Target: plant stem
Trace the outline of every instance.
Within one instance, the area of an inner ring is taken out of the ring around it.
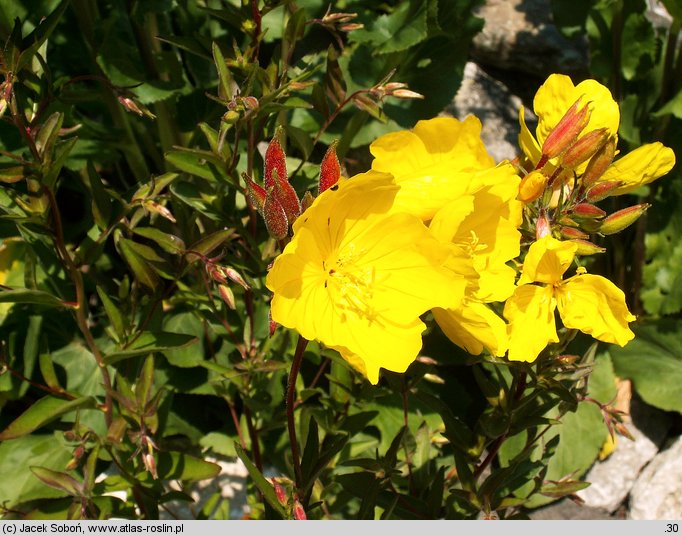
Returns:
[[[43,189],[49,201],[54,227],[54,237],[56,248],[75,287],[77,305],[75,309],[76,322],[86,342],[96,361],[101,374],[105,392],[105,402],[104,409],[106,426],[110,426],[112,422],[113,403],[111,378],[101,353],[88,326],[87,313],[87,301],[82,274],[74,262],[65,245],[61,217],[54,194],[48,187]]]
[[[302,479],[300,453],[296,435],[295,420],[294,416],[296,391],[295,386],[305,349],[308,343],[308,340],[299,335],[299,337],[294,356],[288,380],[286,398],[286,406],[288,429],[290,441],[296,488],[301,490],[302,484]]]

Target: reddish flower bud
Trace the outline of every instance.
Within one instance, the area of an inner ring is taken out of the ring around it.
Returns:
[[[286,165],[286,157],[283,149],[278,139],[279,128],[268,146],[265,156],[264,175],[264,183],[266,191],[275,186],[275,178],[272,171],[276,171],[279,181],[288,183],[288,177]]]
[[[285,211],[276,195],[275,195],[274,187],[268,190],[263,208],[263,215],[268,233],[274,238],[280,240],[287,236],[289,225]]]
[[[242,177],[246,185],[246,192],[248,199],[251,204],[259,213],[263,213],[266,196],[266,190],[251,180],[246,174],[242,174]]]
[[[243,287],[246,291],[250,288],[241,275],[234,269],[228,266],[224,266],[220,269],[227,278]]]
[[[624,183],[621,181],[601,181],[594,184],[588,190],[585,197],[591,202],[597,202],[609,197],[612,192]]]
[[[582,185],[586,188],[598,180],[612,163],[615,156],[616,142],[615,138],[611,136],[596,154],[589,161],[585,171],[582,176]]]
[[[578,229],[571,227],[561,227],[560,232],[565,238],[570,239],[585,239],[589,238],[589,235],[583,232]]]
[[[145,468],[151,475],[154,480],[158,479],[157,467],[154,455],[151,453],[143,453],[142,455],[143,461]]]
[[[533,171],[524,177],[523,178],[519,186],[519,193],[517,197],[518,200],[524,203],[529,203],[539,198],[545,189],[548,179],[541,171]]]
[[[301,213],[301,207],[299,199],[294,189],[287,180],[279,180],[278,170],[274,169],[273,168],[272,173],[275,185],[275,193],[287,217],[288,223],[292,225]]]
[[[269,307],[268,311],[269,331],[269,337],[273,336],[278,326],[278,325],[272,318],[271,310]]]
[[[334,140],[329,147],[324,156],[320,166],[319,193],[320,193],[337,184],[341,175],[341,171],[338,158],[336,154],[336,148],[338,144],[338,140]]]
[[[278,500],[281,505],[286,506],[287,502],[287,497],[284,488],[278,483],[276,479],[273,479],[272,482],[275,493]]]
[[[576,254],[581,255],[590,255],[595,254],[602,253],[606,251],[606,249],[586,240],[577,239],[573,239],[568,241],[577,245]]]
[[[564,355],[557,356],[557,358],[556,358],[561,364],[566,365],[571,365],[577,361],[581,357],[577,355],[564,354]]]
[[[572,214],[573,216],[581,218],[596,219],[602,218],[606,216],[606,212],[600,208],[594,205],[587,203],[579,203],[573,207]]]
[[[408,89],[399,89],[391,91],[390,95],[397,98],[406,99],[425,99],[424,95]]]
[[[551,226],[549,221],[544,211],[542,211],[538,217],[536,223],[536,240],[540,240],[542,238],[551,234]]]
[[[566,150],[561,161],[563,167],[567,169],[574,169],[597,153],[605,143],[608,137],[608,130],[604,127],[587,133],[580,138]]]
[[[545,140],[542,147],[542,154],[548,158],[553,158],[562,154],[574,143],[578,136],[587,125],[589,121],[591,113],[588,103],[581,107],[581,99],[578,99],[569,109],[559,122],[549,134]]]
[[[606,235],[614,234],[621,231],[639,219],[651,205],[646,203],[625,208],[618,211],[605,218],[599,228],[599,233]]]
[[[294,519],[299,520],[307,520],[307,517],[305,511],[302,506],[300,502],[296,498],[294,505],[293,511]]]
[[[221,298],[230,309],[235,310],[236,308],[235,300],[234,295],[231,289],[226,285],[221,284],[218,288],[219,292]]]

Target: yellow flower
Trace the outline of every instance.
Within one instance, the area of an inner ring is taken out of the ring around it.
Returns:
[[[538,126],[536,130],[536,137],[533,137],[525,122],[525,115],[524,108],[520,108],[520,125],[519,144],[525,155],[535,164],[540,160],[542,145],[551,131],[555,128],[564,115],[579,98],[585,104],[589,103],[591,113],[589,121],[583,131],[582,135],[600,128],[606,128],[609,135],[616,136],[620,119],[619,109],[610,92],[606,87],[594,80],[588,79],[575,86],[567,75],[552,74],[539,89],[536,94],[533,103],[534,112],[538,118]]]
[[[519,143],[523,152],[534,166],[541,160],[541,147],[549,134],[576,101],[588,104],[591,111],[589,121],[578,138],[598,129],[605,129],[606,136],[617,140],[617,134],[620,118],[618,105],[607,88],[594,80],[585,80],[574,87],[570,77],[563,75],[551,74],[535,95],[533,106],[538,119],[538,125],[535,138],[530,132],[525,122],[524,109],[520,109],[520,128]],[[644,145],[615,161],[598,180],[603,181],[622,181],[624,185],[613,191],[612,195],[621,195],[632,191],[659,178],[669,172],[675,164],[675,155],[671,149],[657,142]],[[587,168],[588,162],[584,162],[575,168],[579,175]],[[549,165],[550,169],[558,164],[558,159],[553,159]],[[555,181],[556,189],[560,186],[562,181]],[[564,176],[573,175],[564,172]]]
[[[573,261],[577,248],[575,244],[554,239],[549,235],[532,244],[524,262],[523,271],[517,287],[512,297],[505,303],[504,316],[509,322],[509,359],[513,361],[534,361],[548,343],[559,342],[556,330],[554,312],[557,307],[564,326],[570,329],[576,329],[591,335],[598,340],[623,346],[635,337],[627,325],[636,319],[628,310],[623,292],[606,278],[585,273],[584,269],[579,269],[576,276],[563,280],[563,275]]]
[[[353,178],[323,192],[295,222],[293,238],[274,263],[265,283],[273,293],[271,311],[274,322],[296,330],[307,339],[315,339],[336,350],[373,383],[378,383],[380,367],[402,373],[417,356],[422,344],[421,335],[425,328],[419,316],[434,307],[457,307],[462,300],[467,281],[443,266],[457,246],[441,244],[416,216],[391,211],[399,188],[388,174],[374,174]]]
[[[418,122],[412,130],[392,133],[382,136],[371,144],[370,151],[375,158],[372,164],[372,172],[392,173],[400,189],[395,201],[395,210],[415,214],[425,221],[430,220],[447,202],[457,199],[469,190],[475,171],[488,170],[496,164],[488,154],[480,137],[481,123],[475,116],[469,116],[463,122],[453,118],[441,117]]]
[[[673,151],[659,142],[646,144],[632,151],[613,163],[605,172],[599,180],[600,182],[607,181],[620,181],[625,183],[609,195],[620,195],[628,193],[661,177],[669,172],[675,164],[675,155]]]

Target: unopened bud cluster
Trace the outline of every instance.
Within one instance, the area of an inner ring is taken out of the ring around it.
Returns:
[[[586,130],[592,113],[591,103],[579,98],[550,132],[541,147],[542,154],[535,168],[523,176],[519,189],[518,200],[526,204],[526,208],[535,224],[535,239],[550,235],[575,243],[579,255],[601,253],[606,250],[590,241],[590,234],[609,235],[621,231],[636,221],[648,208],[649,204],[638,204],[610,214],[595,204],[615,194],[624,183],[617,180],[602,180],[603,175],[612,164],[616,153],[617,138],[605,128]]]
[[[264,163],[264,178],[262,187],[245,174],[243,176],[247,196],[252,206],[260,213],[264,220],[269,234],[278,241],[286,240],[291,231],[291,227],[295,221],[314,201],[313,195],[307,191],[301,200],[289,181],[286,163],[286,156],[278,137],[279,129],[269,144],[265,154]],[[321,193],[332,187],[339,181],[341,173],[340,165],[336,153],[336,142],[329,147],[321,163],[318,192]]]

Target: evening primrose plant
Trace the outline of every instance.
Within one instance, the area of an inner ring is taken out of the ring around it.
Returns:
[[[0,513],[4,519],[157,519],[163,517],[207,519],[438,519],[525,518],[532,508],[575,493],[589,484],[580,480],[611,434],[627,434],[623,413],[615,409],[615,374],[607,353],[637,345],[640,331],[626,285],[598,263],[613,236],[656,211],[656,203],[634,197],[672,170],[675,154],[659,140],[624,151],[619,103],[601,82],[551,75],[539,89],[533,104],[539,127],[531,133],[521,109],[518,158],[497,163],[482,144],[480,119],[438,116],[457,92],[471,39],[482,23],[470,14],[476,2],[358,1],[336,5],[321,1],[134,2],[128,6],[64,0],[48,14],[16,1],[0,21],[3,48],[0,66],[0,480]],[[238,467],[249,473],[244,506],[218,487],[225,467]]]

